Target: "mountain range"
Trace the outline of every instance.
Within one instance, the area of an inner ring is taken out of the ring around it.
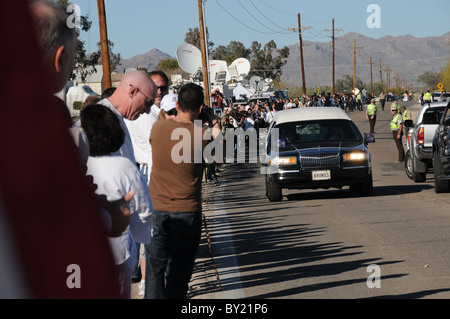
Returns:
[[[450,47],[450,31],[438,37],[415,37],[411,35],[397,36],[385,36],[378,39],[371,38],[354,32],[349,32],[335,39],[335,80],[342,78],[346,75],[353,76],[354,58],[354,44],[356,44],[356,76],[366,83],[370,84],[370,57],[372,57],[372,78],[374,83],[380,82],[380,58],[383,82],[386,83],[387,68],[391,70],[390,82],[392,87],[394,82],[393,71],[412,85],[417,84],[418,76],[428,71],[439,72],[445,67],[447,61],[450,57],[449,51]],[[303,55],[306,87],[311,88],[316,86],[327,85],[331,87],[332,79],[332,40],[328,42],[321,42],[303,41]],[[282,69],[281,81],[291,86],[302,87],[299,44],[288,45],[290,52],[287,62]],[[122,60],[117,72],[121,73],[128,68],[144,67],[152,71],[162,59],[174,57],[157,49],[153,49],[146,53]]]

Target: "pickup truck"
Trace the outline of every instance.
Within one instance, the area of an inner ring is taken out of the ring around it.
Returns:
[[[407,143],[407,151],[405,157],[405,171],[408,177],[416,182],[425,182],[427,173],[433,166],[433,138],[438,127],[444,111],[447,105],[447,102],[437,102],[429,104],[424,104],[420,110],[415,123],[407,134],[408,138]]]
[[[435,193],[441,193],[450,192],[450,102],[446,108],[444,112],[435,134],[433,140],[433,159],[434,175]]]

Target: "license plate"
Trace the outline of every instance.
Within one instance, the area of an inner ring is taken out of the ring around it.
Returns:
[[[319,180],[329,180],[331,179],[331,175],[330,170],[322,170],[320,171],[312,171],[312,180],[316,181]]]

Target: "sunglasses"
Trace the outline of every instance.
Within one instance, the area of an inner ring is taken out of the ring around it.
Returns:
[[[154,101],[145,95],[140,89],[136,87],[136,88],[138,91],[139,92],[146,98],[145,101],[145,105],[147,108],[151,108],[151,107],[154,103]],[[131,84],[130,84],[131,87],[135,86]]]
[[[168,86],[166,85],[162,86],[156,86],[157,90],[160,89],[162,91],[167,91],[168,90]]]
[[[175,116],[177,115],[177,111],[174,107],[174,109],[172,109],[166,112],[167,115],[171,116]]]

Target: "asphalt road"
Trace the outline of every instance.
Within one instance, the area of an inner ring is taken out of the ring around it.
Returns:
[[[361,197],[345,188],[341,190],[283,190],[283,202],[271,203],[265,196],[264,175],[260,174],[260,164],[227,164],[223,166],[219,175],[219,183],[204,183],[204,212],[206,224],[191,284],[189,299],[262,299],[273,298],[288,299],[419,298],[450,299],[450,194],[435,194],[431,173],[425,183],[415,183],[406,176],[402,163],[395,163],[397,158],[395,145],[389,128],[390,114],[388,102],[384,112],[380,110],[375,128],[377,141],[369,146],[372,156],[374,184],[374,195],[369,197]],[[349,114],[363,133],[369,131],[369,124],[363,112],[356,111]],[[420,105],[414,104],[409,106],[415,120]]]

